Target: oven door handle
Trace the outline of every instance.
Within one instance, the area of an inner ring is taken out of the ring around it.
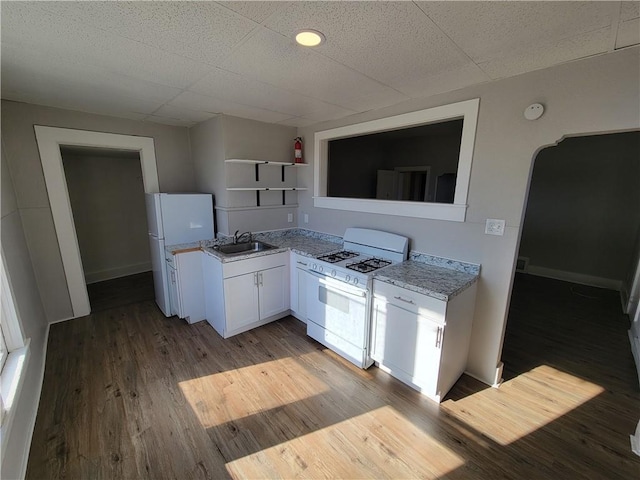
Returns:
[[[367,290],[363,288],[354,287],[346,283],[313,271],[306,271],[310,274],[318,279],[320,284],[321,284],[330,290],[337,293],[350,295],[354,297],[365,298],[367,295]]]

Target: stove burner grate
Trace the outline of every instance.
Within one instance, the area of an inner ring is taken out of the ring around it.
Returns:
[[[328,263],[335,263],[351,258],[359,256],[360,255],[356,252],[344,250],[338,252],[327,254],[317,257],[318,261],[319,259]]]
[[[347,266],[345,267],[354,270],[361,273],[368,273],[389,265],[393,262],[387,260],[376,258],[372,258],[365,260],[345,265]]]

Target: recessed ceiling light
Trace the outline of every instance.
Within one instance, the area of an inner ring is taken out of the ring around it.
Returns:
[[[295,39],[297,43],[303,46],[311,47],[321,45],[325,40],[325,36],[320,32],[315,30],[309,29],[305,29],[297,32]]]

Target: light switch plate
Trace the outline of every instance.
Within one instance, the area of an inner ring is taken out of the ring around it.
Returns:
[[[501,236],[504,235],[505,224],[505,220],[499,219],[486,219],[485,234]]]
[[[308,223],[309,221],[309,216],[306,212],[304,215],[304,223]]]
[[[288,213],[287,217],[287,221],[290,223],[294,222],[293,221],[293,215],[292,213]]]

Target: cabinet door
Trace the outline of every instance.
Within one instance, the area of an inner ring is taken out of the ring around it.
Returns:
[[[304,286],[305,282],[305,278],[308,259],[295,253],[291,253],[290,270],[290,307],[294,315],[301,320],[306,322],[306,295]]]
[[[307,290],[308,278],[310,275],[306,270],[298,269],[297,275],[297,279],[298,309],[297,313],[298,313],[300,319],[306,323],[307,319]]]
[[[197,322],[206,319],[202,265],[202,257],[203,253],[199,251],[180,253],[175,256],[178,293],[178,297],[180,308],[180,317],[185,319],[190,323]]]
[[[264,319],[280,313],[289,309],[289,296],[288,267],[282,266],[258,272],[258,283],[260,319]]]
[[[437,384],[441,353],[441,344],[443,336],[443,328],[438,324],[418,315],[397,306],[376,298],[374,302],[372,325],[372,357],[389,370],[395,376],[411,383],[430,394],[435,396]]]
[[[224,290],[226,321],[226,333],[232,332],[242,327],[259,321],[258,312],[258,302],[257,273],[249,273],[239,276],[228,278],[224,280]]]

